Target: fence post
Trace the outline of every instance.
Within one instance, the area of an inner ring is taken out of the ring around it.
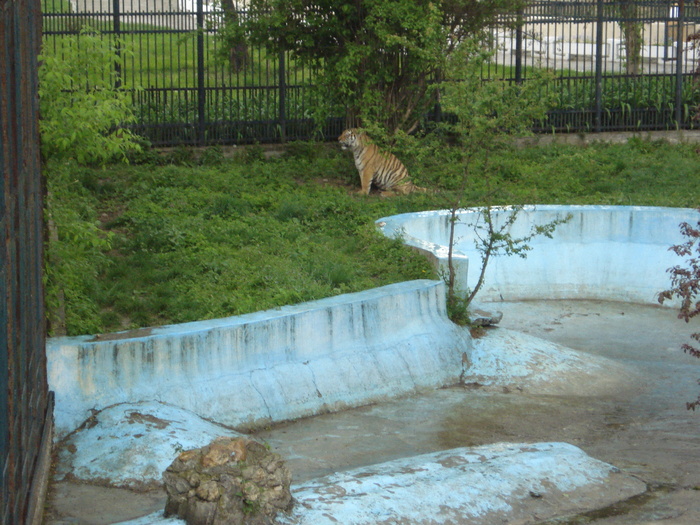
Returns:
[[[515,65],[515,80],[518,84],[522,82],[522,65],[523,43],[523,27],[524,23],[523,16],[523,10],[519,10],[516,21],[516,45],[515,52],[516,50]]]
[[[282,143],[286,143],[286,90],[287,86],[286,81],[286,74],[285,51],[281,50],[279,54],[279,116],[280,138]]]
[[[198,117],[195,141],[197,145],[203,145],[205,137],[205,118],[206,102],[204,56],[204,21],[203,0],[197,0],[197,14],[196,18],[197,24],[197,83]]]
[[[119,4],[120,0],[113,0],[113,29],[115,41],[115,52],[116,58],[114,63],[115,73],[115,89],[121,87],[121,65],[120,42],[120,8]]]
[[[675,109],[676,129],[681,129],[683,121],[683,102],[682,98],[683,86],[683,50],[684,38],[683,34],[684,16],[684,0],[679,0],[678,5],[678,12],[676,42],[676,72],[675,79],[676,83],[675,102]]]
[[[41,523],[50,472],[51,443],[53,413],[47,378],[45,346],[46,327],[43,278],[44,244],[44,182],[41,171],[37,56],[40,50],[42,21],[41,4],[38,0],[4,0],[0,12],[0,159],[0,493],[0,523],[23,525]]]
[[[599,133],[602,129],[602,87],[603,49],[603,0],[597,0],[596,19],[596,49],[595,72],[595,110],[594,131]]]

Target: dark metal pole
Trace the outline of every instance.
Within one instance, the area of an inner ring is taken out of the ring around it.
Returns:
[[[595,112],[594,131],[599,133],[602,129],[602,92],[603,46],[603,0],[597,0],[596,33],[596,44],[595,75]]]
[[[113,0],[113,27],[115,42],[115,52],[116,56],[115,63],[115,88],[119,88],[121,85],[121,73],[122,75],[121,66],[120,41],[120,0]]]
[[[285,52],[283,49],[279,54],[279,115],[280,139],[282,143],[286,143],[286,90],[287,86],[286,81],[285,56]]]
[[[523,13],[524,12],[520,11],[517,16],[516,38],[516,42],[515,73],[515,79],[516,83],[522,83],[522,72],[523,38]]]
[[[206,102],[204,58],[204,23],[203,0],[197,0],[197,14],[196,18],[197,24],[197,84],[198,110],[198,119],[196,135],[196,142],[198,146],[204,144],[205,130],[205,116]]]
[[[681,129],[683,120],[683,101],[682,97],[683,91],[683,57],[684,37],[683,33],[684,19],[684,0],[679,0],[676,39],[677,37],[676,48],[676,70],[675,81],[676,85],[675,102],[675,111],[676,129]]]

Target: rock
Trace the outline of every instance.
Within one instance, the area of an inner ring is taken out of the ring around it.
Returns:
[[[628,364],[586,352],[581,352],[523,333],[499,327],[486,333],[481,337],[474,338],[469,365],[462,378],[464,384],[474,383],[483,387],[504,391],[535,392],[540,395],[593,396],[616,395],[639,384],[642,379],[637,370]]]
[[[491,326],[499,323],[503,316],[502,312],[489,310],[480,305],[471,304],[473,305],[469,308],[469,315],[472,326]]]
[[[176,516],[185,520],[188,525],[264,525],[274,523],[275,516],[280,512],[290,511],[293,503],[290,490],[291,474],[279,455],[272,452],[259,442],[241,437],[234,438],[223,437],[202,448],[182,452],[164,472],[163,477],[167,494],[165,516]]]

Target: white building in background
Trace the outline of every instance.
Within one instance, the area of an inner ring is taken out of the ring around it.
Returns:
[[[118,0],[120,22],[130,24],[142,24],[180,29],[196,29],[197,0]],[[114,16],[114,0],[70,0],[73,13],[94,13],[96,20],[112,20]],[[209,21],[220,8],[220,0],[203,0],[203,10]],[[236,5],[243,6],[247,4],[247,0],[233,0]]]
[[[564,21],[559,23],[525,23],[522,35],[522,51],[525,57],[529,57],[543,66],[558,69],[591,70],[591,63],[596,59],[596,24],[590,21],[577,23],[570,21]],[[651,22],[644,24],[643,35],[644,40],[641,50],[642,67],[644,71],[664,72],[669,73],[674,71],[677,54],[677,26],[671,22]],[[613,71],[619,70],[620,63],[626,61],[626,51],[622,31],[616,22],[605,22],[602,29],[603,39],[601,50],[604,70]],[[510,55],[516,54],[516,33],[511,30],[497,30],[494,35],[497,48],[496,61],[510,63]],[[685,72],[693,72],[700,62],[700,51],[693,43],[683,41],[683,67]],[[699,24],[690,23],[684,25],[681,35],[685,37],[700,30]]]

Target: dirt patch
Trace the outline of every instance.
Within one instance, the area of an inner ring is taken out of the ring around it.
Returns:
[[[143,414],[139,412],[133,411],[128,413],[127,423],[131,424],[135,424],[139,423],[147,426],[151,426],[157,429],[164,429],[168,427],[172,422],[172,421],[165,420],[154,416],[150,414]]]

